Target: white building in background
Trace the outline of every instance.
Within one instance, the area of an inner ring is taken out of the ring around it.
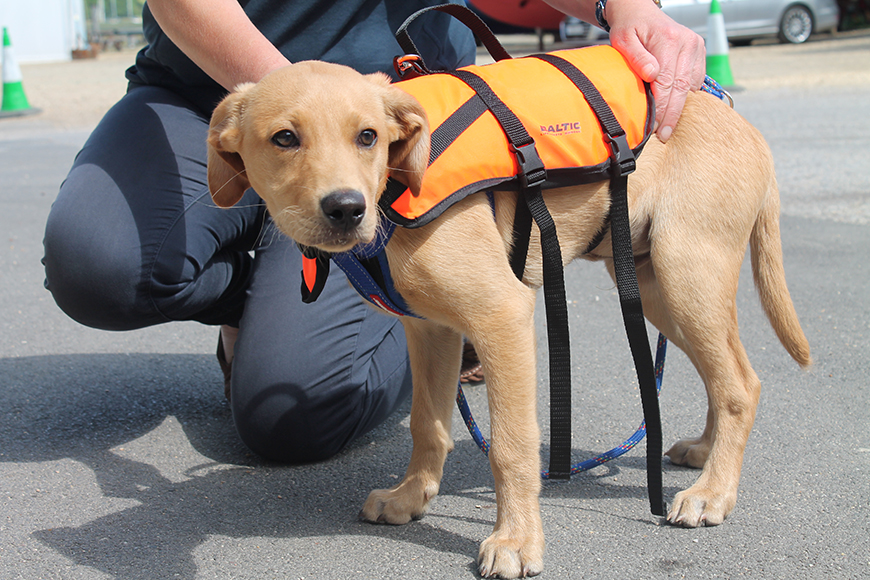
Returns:
[[[71,60],[73,50],[87,49],[87,24],[85,16],[84,0],[0,0],[0,27],[8,28],[17,61],[21,63]]]

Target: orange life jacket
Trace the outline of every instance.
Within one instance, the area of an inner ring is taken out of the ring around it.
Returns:
[[[485,66],[471,66],[460,69],[479,77],[515,115],[532,140],[547,174],[542,188],[553,188],[608,179],[611,162],[611,148],[598,116],[583,93],[562,70],[544,58],[567,62],[585,75],[601,96],[624,131],[628,145],[637,155],[650,134],[654,118],[654,105],[648,86],[634,73],[623,56],[609,45],[559,51],[546,55],[504,60]],[[389,220],[406,227],[416,227],[431,221],[452,204],[470,194],[485,190],[516,189],[521,167],[502,126],[473,89],[454,73],[434,73],[399,82],[395,86],[414,96],[426,110],[432,132],[430,165],[423,179],[421,193],[416,195],[396,181],[391,182],[379,202]]]

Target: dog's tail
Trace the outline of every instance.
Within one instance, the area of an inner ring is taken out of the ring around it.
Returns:
[[[771,186],[762,208],[758,215],[750,237],[750,248],[754,281],[759,294],[762,306],[778,338],[792,358],[804,368],[809,367],[812,363],[808,341],[800,325],[786,282],[783,261],[779,222],[780,204],[775,178],[772,178]]]

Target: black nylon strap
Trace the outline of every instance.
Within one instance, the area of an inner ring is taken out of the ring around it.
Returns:
[[[602,242],[610,228],[611,224],[611,216],[609,212],[601,228],[590,241],[584,250],[581,255],[587,255],[594,251]]]
[[[647,432],[647,474],[650,509],[654,515],[664,516],[666,512],[662,488],[662,444],[661,423],[653,360],[651,355],[639,288],[637,280],[632,247],[627,198],[627,175],[612,178],[611,187],[612,242],[614,258],[614,266],[624,323],[637,374]]]
[[[451,144],[487,110],[487,104],[476,94],[454,111],[438,128],[431,132],[430,141],[430,151],[429,166],[433,163]]]
[[[555,224],[544,202],[540,185],[524,190],[524,196],[530,212],[541,232],[545,305],[548,333],[550,396],[550,445],[549,478],[568,480],[571,473],[571,413],[572,409],[571,394],[571,372],[570,339],[562,257]]]
[[[628,144],[624,131],[607,103],[585,74],[568,61],[550,54],[535,55],[554,66],[572,81],[582,93],[598,118],[611,148],[611,205],[613,260],[624,323],[636,370],[647,432],[647,473],[650,508],[654,515],[665,516],[662,484],[662,433],[654,366],[649,344],[636,272],[632,246],[627,197],[627,177],[636,167],[635,157]]]
[[[497,120],[508,138],[512,150],[516,156],[519,166],[518,180],[521,188],[533,187],[542,183],[546,180],[546,170],[535,148],[535,143],[522,123],[480,76],[465,70],[457,70],[448,73],[464,82],[474,90]]]
[[[498,121],[506,135],[518,162],[520,194],[517,205],[526,204],[530,215],[538,225],[541,235],[545,304],[548,327],[548,339],[550,363],[550,393],[551,435],[549,477],[553,479],[569,479],[571,447],[571,403],[570,340],[562,258],[555,224],[543,200],[541,185],[546,179],[546,170],[537,152],[534,142],[521,122],[493,91],[483,79],[471,72],[459,70],[450,73],[469,85],[481,98]],[[527,221],[522,224],[524,238],[528,238],[532,221],[520,213],[519,218]],[[515,273],[519,270],[520,259],[512,256],[511,261]],[[528,242],[522,245],[525,253]],[[524,270],[525,255],[522,260]]]
[[[534,57],[551,64],[566,76],[581,92],[593,110],[606,133],[614,137],[625,133],[608,104],[595,86],[582,71],[568,61],[552,54],[539,54]]]
[[[397,41],[405,53],[419,55],[419,51],[406,30],[416,18],[432,10],[450,14],[468,27],[483,44],[496,61],[512,58],[497,39],[489,28],[478,15],[463,5],[450,3],[428,7],[419,10],[407,18],[397,31],[395,35]]]
[[[625,165],[620,159],[630,150],[624,136],[611,141],[614,175],[611,180],[611,197],[612,239],[614,266],[625,328],[635,366],[646,426],[648,492],[651,512],[655,515],[664,516],[667,510],[663,499],[662,466],[662,431],[655,373],[639,289],[632,245],[627,196],[627,173],[621,172]],[[634,156],[630,155],[630,167],[634,168]]]
[[[466,70],[456,70],[448,73],[463,81],[478,94],[496,118],[513,146],[517,148],[530,144],[534,142],[522,123],[510,109],[504,103],[481,77]]]
[[[450,145],[460,135],[484,113],[488,110],[485,103],[475,94],[454,112],[437,128],[430,134],[430,155],[428,163],[430,166]],[[378,203],[382,210],[388,214],[392,205],[407,189],[406,185],[390,177],[385,190]]]
[[[527,204],[524,199],[524,195],[521,191],[517,198],[513,224],[512,244],[510,260],[511,269],[518,280],[522,281],[524,274],[530,241],[532,221],[532,216]]]

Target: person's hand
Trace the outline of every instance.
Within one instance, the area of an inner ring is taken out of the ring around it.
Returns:
[[[607,3],[605,14],[610,28],[611,45],[622,53],[636,72],[651,85],[656,104],[657,136],[665,142],[672,134],[683,108],[688,92],[699,89],[703,83],[706,65],[704,40],[692,31],[680,25],[667,16],[650,0],[611,0]]]
[[[623,55],[638,75],[651,84],[656,103],[657,136],[665,142],[672,134],[683,108],[688,91],[700,89],[704,79],[706,64],[704,40],[692,31],[678,24],[660,10],[652,0],[608,0],[604,15],[609,25],[611,45]],[[595,0],[545,0],[560,11],[597,25],[595,13]]]

